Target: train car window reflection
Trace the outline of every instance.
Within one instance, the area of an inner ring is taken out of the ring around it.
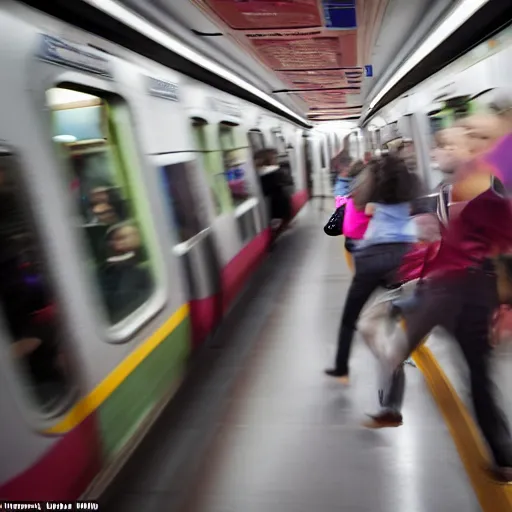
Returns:
[[[160,167],[164,193],[167,199],[169,215],[178,233],[181,242],[188,240],[200,232],[202,228],[202,223],[197,214],[198,208],[197,202],[194,197],[191,176],[194,171],[193,162],[181,162]]]
[[[248,132],[248,137],[253,157],[256,153],[256,152],[261,150],[265,148],[264,138],[263,134],[257,130],[252,130]]]
[[[69,369],[67,357],[63,345],[63,334],[59,317],[59,312],[44,264],[41,247],[33,228],[33,224],[22,185],[19,181],[19,171],[15,157],[8,153],[1,153],[0,158],[0,301],[2,321],[5,326],[11,349],[11,356],[23,377],[23,381],[28,395],[44,413],[49,413],[59,406],[70,391]]]
[[[219,171],[218,159],[216,157],[216,152],[211,149],[208,140],[208,129],[211,128],[204,119],[196,118],[192,118],[192,125],[196,148],[201,152],[202,165],[206,175],[210,191],[210,196],[212,200],[216,216],[220,215],[224,211],[229,211],[231,204],[229,198],[229,191],[226,190],[226,185],[223,179],[220,183],[216,176]]]
[[[150,299],[155,289],[153,271],[134,198],[134,190],[127,158],[128,145],[133,145],[133,141],[121,136],[121,131],[130,127],[120,126],[114,117],[114,109],[125,107],[116,97],[112,101],[66,88],[54,88],[48,92],[47,100],[52,112],[54,135],[62,141],[62,135],[71,136],[73,142],[59,142],[59,150],[66,160],[69,171],[70,192],[75,198],[82,221],[82,229],[90,248],[94,279],[98,287],[110,324],[115,325],[133,313]]]
[[[221,123],[219,127],[219,136],[222,153],[224,171],[223,176],[226,181],[230,191],[233,203],[237,206],[246,201],[251,195],[250,185],[247,179],[247,149],[239,146],[242,144],[237,141],[237,134],[235,131],[238,127],[233,126]]]

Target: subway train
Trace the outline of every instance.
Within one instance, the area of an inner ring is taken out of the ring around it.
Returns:
[[[293,180],[292,203],[294,216],[312,195],[313,177],[323,173],[331,157],[342,148],[342,138],[312,132],[260,106],[244,101],[20,4],[4,2],[0,11],[1,118],[0,123],[0,236],[2,308],[0,312],[1,374],[0,499],[74,500],[102,487],[135,447],[182,382],[190,355],[206,343],[229,312],[269,247],[270,231],[266,203],[252,159],[255,150],[277,148],[281,165]]]

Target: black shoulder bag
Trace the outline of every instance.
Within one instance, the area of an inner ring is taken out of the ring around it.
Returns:
[[[329,236],[339,236],[343,234],[343,224],[345,212],[346,204],[345,202],[344,204],[337,208],[328,221],[324,227],[324,232]]]

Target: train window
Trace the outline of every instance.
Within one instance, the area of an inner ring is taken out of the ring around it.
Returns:
[[[278,140],[277,133],[274,129],[271,133],[272,143],[272,147],[276,148],[278,150],[279,141]]]
[[[0,150],[0,315],[10,346],[10,355],[23,378],[22,382],[30,401],[35,403],[44,414],[55,412],[70,392],[69,368],[66,354],[63,350],[64,335],[61,326],[58,309],[43,258],[43,253],[40,241],[34,229],[34,223],[21,180],[17,161],[11,153],[5,150]]]
[[[197,118],[192,118],[192,124],[193,132],[197,149],[201,152],[203,167],[205,171],[216,215],[218,216],[225,211],[229,211],[232,207],[229,190],[228,190],[224,179],[218,180],[218,174],[222,171],[221,159],[218,158],[218,152],[211,150],[212,145],[209,140],[209,136],[211,132],[212,125],[208,125],[205,120]]]
[[[249,141],[252,151],[253,155],[258,151],[259,151],[265,148],[264,137],[262,133],[260,131],[256,130],[252,130],[248,132],[248,137]]]
[[[278,146],[277,148],[279,153],[285,155],[283,154],[287,154],[287,147],[285,139],[283,135],[279,133],[277,138],[278,140]]]
[[[115,96],[103,97],[83,93],[68,87],[59,87],[48,91],[47,100],[52,112],[54,136],[67,163],[70,192],[75,198],[81,218],[82,230],[90,248],[90,266],[111,325],[119,324],[146,303],[155,292],[155,279],[144,228],[141,221],[137,198],[141,188],[134,182],[136,175],[132,166],[136,163],[132,150],[134,145],[132,133],[126,132],[131,125],[128,113],[122,101]]]
[[[181,242],[188,240],[200,232],[203,226],[198,215],[198,202],[195,198],[193,192],[194,188],[191,179],[195,171],[194,162],[190,161],[184,161],[161,166],[161,174],[164,192],[168,201],[169,211],[169,215],[178,233]]]
[[[222,154],[223,164],[223,172],[221,175],[227,182],[233,203],[237,206],[246,201],[251,195],[251,188],[247,176],[247,147],[242,147],[243,143],[239,137],[239,127],[225,123],[221,123],[219,127],[219,137]]]

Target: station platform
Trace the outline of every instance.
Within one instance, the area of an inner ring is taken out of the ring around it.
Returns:
[[[444,389],[422,353],[416,359],[418,367],[406,366],[407,384],[403,427],[377,431],[365,430],[361,425],[366,413],[376,411],[376,361],[361,340],[355,340],[351,363],[351,384],[347,388],[324,376],[323,370],[332,364],[341,312],[351,276],[344,259],[341,238],[328,238],[321,230],[331,211],[331,202],[326,200],[324,212],[319,202],[310,202],[299,215],[293,227],[280,239],[225,323],[195,363],[181,389],[100,500],[101,510],[204,512],[400,512],[475,512],[485,509],[499,487],[490,481],[482,492],[460,445],[445,409],[454,408],[452,391],[459,392],[461,413],[467,415],[466,398],[454,345],[437,333],[432,336],[425,351],[434,354],[447,382]],[[507,354],[498,373],[502,386],[510,384],[511,349],[504,345],[498,349]],[[509,510],[499,497],[491,511]],[[464,438],[479,452],[478,440]],[[508,395],[507,409],[512,419],[512,404]]]

